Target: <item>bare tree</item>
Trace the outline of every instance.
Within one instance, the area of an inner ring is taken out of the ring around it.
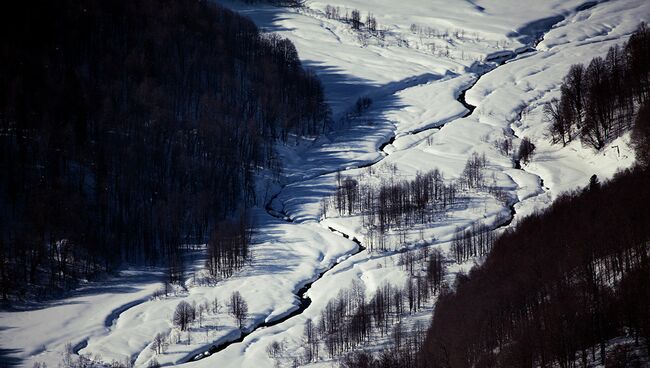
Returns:
[[[173,324],[178,327],[183,331],[187,330],[187,329],[193,320],[193,316],[195,315],[195,311],[193,311],[193,307],[186,301],[181,301],[177,306],[174,313],[173,318]]]
[[[308,319],[305,325],[304,332],[306,354],[305,352],[305,359],[308,363],[318,359],[318,342],[316,330],[312,320]]]
[[[580,64],[576,64],[571,66],[568,73],[565,78],[561,88],[563,96],[566,96],[568,106],[572,111],[572,118],[570,124],[574,124],[579,128],[581,128],[584,117],[585,103],[586,96],[585,89],[585,71],[584,66]]]
[[[465,184],[468,188],[474,188],[481,189],[484,185],[484,174],[483,170],[487,165],[487,160],[485,154],[481,155],[475,152],[474,152],[468,160],[464,169],[461,179]]]
[[[366,27],[368,30],[369,31],[373,33],[376,32],[377,28],[377,23],[376,19],[372,13],[368,13],[366,20]]]
[[[208,308],[207,303],[200,303],[197,309],[197,314],[199,325],[199,327],[202,327],[203,317],[206,312],[207,312]]]
[[[352,11],[351,16],[351,24],[353,29],[356,30],[360,30],[361,26],[361,16],[359,10],[356,9]]]
[[[219,302],[217,297],[215,297],[212,302],[212,312],[213,314],[217,314],[220,313],[221,309],[221,305]]]
[[[156,352],[156,354],[160,354],[166,351],[168,345],[168,341],[166,335],[162,333],[157,333],[154,337],[151,347],[152,350]]]
[[[598,57],[592,60],[586,70],[585,75],[587,90],[586,116],[581,129],[581,137],[583,142],[597,150],[602,149],[610,138],[614,117],[615,109],[612,97],[609,90],[610,88],[608,68],[605,62],[602,58]]]
[[[544,109],[543,110],[546,118],[551,124],[549,131],[551,134],[551,139],[552,143],[562,142],[565,147],[567,143],[571,141],[571,127],[573,114],[573,110],[565,103],[566,97],[563,95],[561,100],[554,99],[544,105]]]
[[[284,349],[282,342],[274,341],[268,345],[266,349],[267,355],[271,358],[278,358],[281,356]]]
[[[532,158],[535,147],[533,143],[531,142],[529,138],[525,137],[524,137],[521,142],[519,147],[518,154],[518,159],[525,164],[527,164]]]
[[[230,298],[229,307],[230,313],[237,321],[240,329],[242,328],[248,314],[248,306],[246,302],[238,291],[234,291]]]

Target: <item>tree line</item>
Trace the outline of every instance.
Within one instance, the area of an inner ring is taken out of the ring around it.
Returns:
[[[339,216],[362,215],[364,225],[368,231],[368,246],[371,251],[375,248],[382,251],[386,249],[385,236],[391,230],[403,230],[418,224],[433,222],[436,214],[457,203],[457,184],[453,181],[447,182],[440,171],[436,169],[425,173],[417,173],[415,179],[408,181],[391,179],[376,186],[368,184],[360,184],[358,180],[349,176],[344,177],[338,172],[336,178],[337,184],[335,192],[332,196],[324,199],[321,205],[321,215],[326,218],[331,209],[336,211]]]
[[[325,6],[325,15],[327,19],[332,19],[344,22],[349,23],[351,28],[356,31],[360,31],[364,29],[372,34],[381,35],[382,31],[379,31],[378,24],[375,16],[370,12],[366,13],[365,21],[363,21],[361,11],[354,9],[350,12],[346,7],[344,15],[339,6],[333,6],[329,4]]]
[[[169,281],[178,280],[183,274],[180,244],[199,243],[212,239],[213,254],[230,254],[226,262],[216,255],[213,272],[219,264],[241,264],[247,245],[232,240],[237,237],[224,233],[225,222],[255,200],[253,174],[263,168],[278,170],[280,166],[272,145],[296,135],[317,135],[323,130],[329,114],[318,79],[302,67],[293,43],[273,35],[262,35],[251,21],[208,1],[150,0],[121,1],[67,0],[54,2],[22,3],[2,13],[0,52],[0,212],[0,286],[2,298],[43,296],[74,287],[78,281],[115,268],[124,262],[142,264],[169,264]],[[232,245],[236,250],[223,250]]]
[[[631,127],[635,110],[640,105],[650,101],[650,31],[645,23],[642,23],[623,46],[616,45],[610,48],[605,58],[595,57],[587,66],[576,64],[571,67],[561,86],[561,97],[546,104],[544,108],[545,113],[551,124],[550,131],[553,143],[561,142],[564,146],[577,137],[584,144],[599,150],[626,131]]]
[[[476,257],[486,256],[490,251],[495,240],[496,236],[491,228],[481,222],[475,222],[468,229],[457,228],[452,241],[451,248],[457,263],[462,263]]]
[[[207,252],[206,267],[211,277],[217,279],[230,277],[237,270],[244,266],[246,262],[251,260],[251,256],[250,243],[252,234],[246,214],[242,214],[237,220],[229,220],[218,223],[215,227],[207,244]]]

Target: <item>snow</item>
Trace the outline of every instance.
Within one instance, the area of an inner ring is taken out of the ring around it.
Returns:
[[[26,310],[1,312],[0,346],[27,366],[40,361],[56,367],[67,344],[78,345],[82,354],[100,355],[103,361],[131,359],[138,366],[145,366],[154,357],[163,365],[179,364],[213,345],[240,337],[235,320],[226,312],[225,301],[237,289],[248,303],[250,314],[243,329],[249,333],[257,324],[278,320],[298,310],[301,302],[296,292],[309,282],[316,280],[307,293],[312,303],[301,313],[277,325],[259,329],[218,353],[183,366],[270,367],[275,363],[264,351],[270,342],[284,340],[289,355],[299,355],[306,319],[316,319],[329,300],[355,280],[362,280],[369,296],[386,281],[401,287],[407,276],[399,264],[399,249],[432,246],[447,252],[452,233],[477,221],[496,227],[509,215],[512,202],[518,218],[548,206],[559,193],[586,185],[590,176],[596,173],[602,180],[631,165],[635,157],[625,135],[597,153],[575,141],[565,147],[550,144],[542,109],[544,103],[559,95],[559,84],[570,66],[604,54],[611,45],[623,42],[642,20],[650,19],[650,3],[643,0],[610,0],[589,8],[581,1],[523,1],[507,0],[451,1],[336,0],[331,2],[307,1],[307,11],[222,1],[251,18],[262,28],[293,40],[305,65],[321,77],[337,129],[314,140],[297,140],[296,144],[277,147],[285,166],[280,185],[260,183],[260,207],[252,210],[256,224],[252,262],[231,278],[215,283],[204,283],[201,256],[190,258],[191,270],[184,289],[166,297],[151,298],[164,276],[159,270],[127,270],[119,277],[91,284],[61,301]],[[335,189],[336,171],[377,184],[389,179],[410,180],[418,173],[438,168],[448,180],[458,178],[471,153],[486,154],[488,178],[508,194],[510,202],[506,204],[483,192],[463,192],[463,202],[432,224],[408,232],[405,246],[394,236],[389,241],[393,251],[382,253],[357,252],[357,244],[340,233],[367,243],[360,216],[320,218],[320,201]],[[210,303],[217,297],[223,310],[206,315],[201,327],[195,326],[188,346],[185,332],[162,354],[156,355],[148,346],[156,333],[174,334],[170,317],[179,301]],[[386,34],[384,40],[373,36],[360,37],[341,21],[326,19],[322,11],[328,4],[351,10],[371,11]],[[537,148],[534,158],[520,170],[513,168],[513,160],[499,152],[493,142],[510,136],[516,148],[523,137],[529,137]],[[534,51],[526,52],[500,66],[484,61],[521,52],[554,23]],[[358,117],[350,115],[359,96],[371,97],[373,104]],[[281,189],[271,206],[294,222],[272,217],[264,209],[264,202]],[[429,322],[431,307],[403,322],[407,326]],[[411,24],[449,34],[446,38],[411,32]],[[471,115],[457,99],[460,92],[476,83],[466,94],[466,101],[477,107]],[[451,275],[470,268],[473,262],[452,266]],[[373,164],[373,175],[364,166]]]
[[[160,285],[160,280],[163,276],[162,271],[143,269],[124,270],[117,276],[104,281],[91,283],[79,289],[71,296],[59,301],[31,307],[24,311],[13,311],[0,313],[0,323],[3,329],[0,339],[0,346],[5,349],[15,349],[15,356],[25,360],[22,365],[31,367],[33,361],[59,362],[66,344],[83,347],[87,338],[104,334],[106,330],[105,322],[125,305],[148,298]]]

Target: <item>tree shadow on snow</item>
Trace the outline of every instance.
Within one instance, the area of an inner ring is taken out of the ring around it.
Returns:
[[[22,362],[20,358],[15,357],[15,355],[23,351],[19,349],[5,348],[0,345],[0,368],[5,368],[19,366]],[[0,333],[5,334],[12,334],[6,331],[13,329],[9,327],[0,326]]]
[[[538,40],[556,24],[565,19],[565,17],[561,15],[557,15],[533,21],[521,27],[517,30],[508,34],[507,36],[516,38],[520,42],[524,44],[531,44]]]
[[[148,268],[141,270],[123,270],[118,274],[108,276],[99,280],[93,281],[76,289],[68,291],[57,297],[53,297],[47,300],[15,302],[10,308],[4,309],[9,312],[15,311],[19,312],[39,310],[58,306],[80,304],[84,304],[88,302],[78,298],[106,294],[119,294],[134,293],[140,291],[140,286],[149,283],[163,280],[164,276],[164,270],[160,268]]]
[[[387,113],[405,108],[406,104],[401,99],[398,93],[403,90],[454,76],[453,74],[444,75],[428,73],[382,84],[377,84],[365,79],[350,75],[339,68],[310,60],[302,60],[303,66],[317,75],[323,84],[326,102],[332,109],[332,119],[324,134],[300,154],[301,158],[294,166],[285,167],[286,182],[294,182],[341,170],[364,167],[381,159],[379,148],[394,138],[396,122],[389,119]],[[357,103],[361,97],[369,98],[370,106],[359,109]]]
[[[231,10],[235,11],[239,14],[252,20],[262,32],[276,32],[291,31],[295,29],[285,27],[278,24],[284,20],[288,19],[287,15],[293,10],[280,7],[258,3],[251,5],[241,1],[231,0],[216,0],[217,4]]]

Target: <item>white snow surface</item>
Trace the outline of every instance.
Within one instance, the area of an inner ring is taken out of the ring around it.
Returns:
[[[407,276],[398,265],[399,253],[357,253],[357,244],[327,229],[331,227],[365,243],[365,234],[359,217],[320,217],[320,201],[334,190],[336,172],[377,183],[392,177],[409,180],[419,173],[437,168],[450,180],[458,177],[471,153],[486,154],[490,178],[510,196],[518,217],[548,206],[559,193],[586,185],[591,174],[606,179],[635,160],[626,135],[597,153],[576,141],[565,147],[550,144],[542,104],[559,95],[559,84],[571,65],[604,55],[610,46],[624,42],[641,21],[650,20],[650,2],[643,0],[610,0],[577,12],[585,1],[473,0],[334,0],[330,1],[308,1],[304,10],[218,1],[248,16],[266,32],[275,32],[294,41],[305,67],[313,70],[322,80],[338,129],[315,140],[296,140],[297,144],[277,147],[286,165],[280,186],[260,181],[260,206],[252,211],[256,224],[252,262],[227,280],[212,284],[203,283],[201,248],[188,261],[191,265],[186,290],[156,300],[150,297],[161,285],[162,272],[154,270],[125,270],[120,277],[90,284],[65,299],[26,310],[0,312],[0,347],[6,356],[20,359],[22,366],[31,367],[35,361],[58,366],[67,342],[102,361],[131,359],[138,366],[146,366],[153,357],[163,365],[182,364],[188,367],[272,367],[275,363],[264,351],[272,341],[284,341],[288,355],[300,355],[305,320],[317,318],[328,301],[355,279],[362,281],[369,296],[386,281],[401,287]],[[312,302],[304,312],[272,327],[257,329],[242,341],[197,362],[184,363],[187,358],[207,350],[210,344],[236,339],[241,333],[223,307],[219,314],[208,313],[201,325],[194,328],[189,345],[186,333],[174,337],[181,343],[172,343],[166,353],[157,355],[148,347],[156,333],[170,334],[172,312],[181,299],[199,304],[217,299],[223,304],[235,289],[248,301],[250,315],[243,330],[250,331],[259,323],[277,320],[298,309],[300,301],[294,293],[329,269],[307,292]],[[511,209],[485,193],[467,192],[465,201],[434,223],[408,232],[405,245],[390,238],[391,248],[439,247],[445,252],[455,228],[481,221],[494,227]],[[329,4],[348,10],[359,9],[363,17],[370,10],[386,33],[385,39],[353,32],[344,22],[326,19],[322,10]],[[529,137],[536,146],[536,155],[520,170],[495,148],[494,140],[513,137],[516,148],[520,138]],[[500,66],[484,61],[493,55],[509,55],[535,42],[544,32],[544,39],[532,50]],[[360,96],[372,97],[372,106],[358,117],[346,119]],[[271,206],[287,215],[293,222],[273,217],[264,210],[264,202],[280,190]],[[478,79],[466,95],[467,102],[478,107],[465,119],[466,108],[455,99]],[[445,38],[413,33],[411,24],[450,35]],[[431,307],[405,323],[429,322]],[[472,262],[451,268],[452,273],[470,268]],[[395,140],[380,152],[378,148],[394,136]],[[372,164],[374,173],[360,166]]]

